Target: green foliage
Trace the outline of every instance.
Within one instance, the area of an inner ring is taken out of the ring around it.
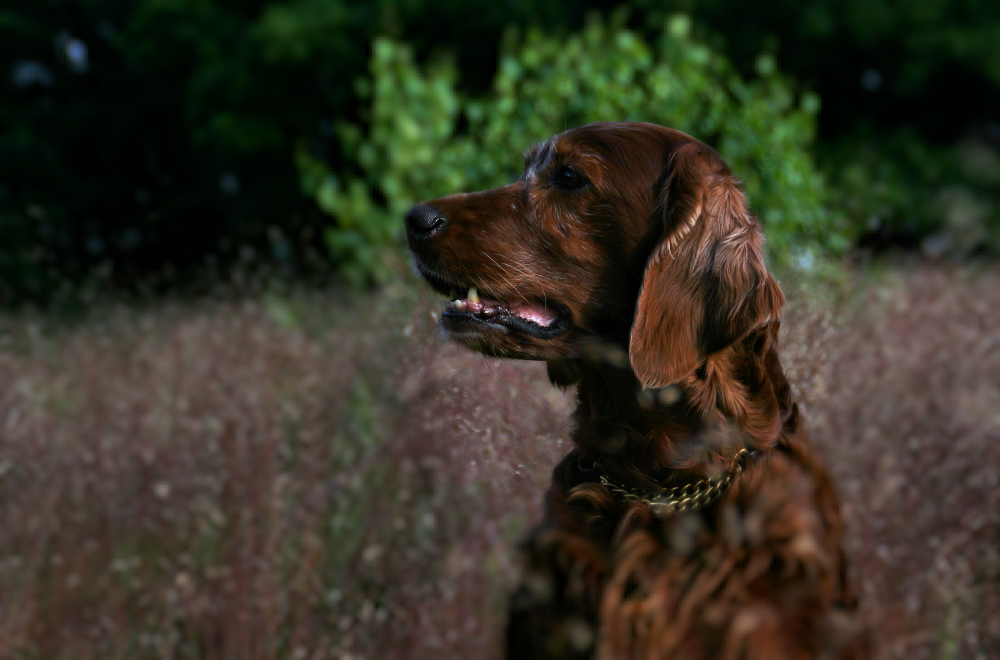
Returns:
[[[459,108],[454,67],[445,61],[431,65],[422,76],[415,67],[409,49],[386,39],[377,39],[373,45],[371,79],[359,82],[361,96],[371,99],[370,125],[366,137],[358,125],[346,121],[337,127],[345,154],[352,155],[363,175],[338,177],[301,148],[297,155],[306,190],[312,193],[321,208],[337,218],[337,226],[326,231],[326,240],[334,260],[346,280],[360,286],[372,281],[384,281],[393,271],[391,264],[393,253],[387,248],[395,244],[402,216],[414,198],[441,183],[441,176],[448,161],[440,156],[447,151],[446,142],[453,137]],[[449,180],[457,185],[462,181],[453,174]]]
[[[926,0],[892,3],[775,0],[767,4],[711,0],[632,0],[634,15],[587,24],[588,10],[605,10],[598,0],[510,0],[469,9],[466,0],[134,0],[32,0],[0,8],[0,54],[4,99],[0,110],[0,306],[107,286],[150,292],[203,284],[205,278],[261,266],[280,275],[323,277],[331,264],[354,282],[387,277],[387,246],[398,228],[391,206],[481,182],[500,183],[516,169],[515,151],[564,127],[592,119],[644,118],[687,128],[730,158],[771,230],[771,250],[782,259],[815,240],[836,251],[845,236],[860,237],[873,222],[890,234],[918,232],[914,240],[951,233],[957,217],[975,218],[988,234],[975,249],[996,247],[995,188],[966,176],[967,153],[998,150],[996,118],[1000,112],[1000,4],[986,0]],[[378,163],[407,152],[390,120],[374,118],[375,102],[415,125],[436,156],[418,175],[397,169],[388,177]],[[824,100],[817,160],[835,186],[826,206],[849,213],[849,222],[813,214],[820,188],[807,155],[818,106],[816,97],[798,94],[777,69],[806,84]],[[419,104],[402,89],[379,90],[371,83],[381,65],[381,80],[439,82]],[[458,109],[435,120],[432,94],[445,94]],[[339,209],[337,230],[315,203],[321,181],[325,210]],[[431,136],[427,124],[454,121],[445,138]],[[688,11],[693,20],[675,19],[673,36],[663,29],[667,15]],[[381,218],[367,227],[364,203]],[[403,49],[410,53],[393,71],[386,70]],[[390,52],[369,58],[375,40]],[[86,48],[82,64],[68,47]],[[791,191],[775,203],[771,188]],[[376,155],[360,162],[367,143]]]
[[[852,241],[864,240],[918,246],[928,255],[961,258],[980,251],[1000,252],[1000,151],[979,139],[965,139],[952,146],[933,146],[921,140],[909,130],[900,130],[857,146],[849,142],[826,150],[825,156],[837,194],[837,202],[851,220],[849,234]]]
[[[823,186],[809,155],[819,103],[815,94],[798,94],[766,55],[759,59],[757,76],[748,81],[737,75],[724,56],[692,38],[688,17],[672,16],[654,44],[624,26],[625,13],[618,12],[607,25],[594,17],[583,31],[561,39],[534,29],[522,37],[512,30],[506,37],[491,93],[468,99],[456,91],[454,66],[439,62],[421,68],[415,64],[409,47],[383,38],[374,43],[370,78],[359,82],[371,106],[367,133],[357,124],[343,121],[338,128],[347,154],[355,154],[360,173],[339,176],[300,151],[299,161],[306,189],[338,223],[327,235],[329,246],[348,279],[356,283],[384,280],[397,256],[403,213],[412,203],[443,194],[504,184],[520,171],[519,151],[565,128],[600,120],[649,121],[679,128],[715,146],[746,183],[753,206],[767,227],[772,257],[788,263],[801,248],[833,253],[847,247],[842,233],[822,205]]]
[[[817,161],[831,184],[830,207],[844,213],[849,223],[847,236],[876,246],[912,248],[920,244],[929,253],[961,257],[978,250],[996,254],[1000,239],[997,186],[980,180],[983,169],[971,163],[994,160],[1000,155],[1000,134],[995,120],[1000,114],[1000,4],[991,0],[919,0],[911,2],[869,2],[865,0],[815,0],[806,4],[795,0],[776,0],[766,3],[736,3],[729,0],[680,0],[745,74],[751,72],[753,59],[763,50],[773,53],[783,71],[814,86],[824,101]],[[633,0],[640,9],[656,12],[663,4],[655,0]]]
[[[54,292],[85,285],[151,292],[203,285],[205,279],[256,268],[291,277],[321,277],[328,272],[329,256],[322,232],[327,219],[309,197],[301,195],[295,153],[302,151],[347,173],[355,167],[354,154],[343,152],[328,117],[357,121],[355,79],[366,71],[369,46],[377,34],[409,34],[422,55],[445,45],[460,52],[466,69],[488,71],[503,26],[536,18],[553,25],[580,20],[578,13],[528,0],[494,3],[469,14],[462,1],[379,0],[363,3],[338,0],[81,0],[35,0],[0,9],[0,55],[4,101],[0,106],[0,266],[0,305],[51,301]],[[83,62],[69,57],[67,46],[86,49]]]

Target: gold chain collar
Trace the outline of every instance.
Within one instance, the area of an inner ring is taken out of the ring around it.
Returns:
[[[675,512],[679,513],[698,509],[709,504],[723,494],[728,488],[736,475],[742,473],[746,458],[752,457],[755,453],[743,447],[734,457],[729,469],[725,474],[715,478],[706,478],[699,481],[681,486],[649,491],[621,486],[612,483],[602,472],[599,476],[600,483],[625,500],[636,501],[649,506],[655,515],[664,515]]]

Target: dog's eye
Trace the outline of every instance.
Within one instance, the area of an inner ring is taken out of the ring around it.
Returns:
[[[577,190],[587,185],[588,183],[587,179],[578,173],[570,166],[565,165],[558,168],[554,173],[552,178],[552,182],[555,186],[564,190]]]

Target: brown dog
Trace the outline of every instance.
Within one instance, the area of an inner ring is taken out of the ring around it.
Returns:
[[[547,361],[550,379],[559,386],[578,385],[572,451],[555,469],[544,521],[525,544],[525,576],[510,605],[508,658],[844,658],[865,656],[841,546],[841,519],[832,485],[805,433],[775,348],[784,295],[764,264],[760,224],[749,215],[738,182],[715,151],[680,131],[640,123],[598,123],[567,131],[528,152],[523,176],[508,186],[482,192],[454,195],[416,206],[405,216],[409,245],[417,269],[433,288],[451,297],[440,322],[448,337],[490,356]]]

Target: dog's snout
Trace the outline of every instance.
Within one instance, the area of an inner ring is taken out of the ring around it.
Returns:
[[[425,240],[440,232],[449,223],[440,210],[428,204],[420,204],[411,208],[405,215],[405,220],[409,241]]]

